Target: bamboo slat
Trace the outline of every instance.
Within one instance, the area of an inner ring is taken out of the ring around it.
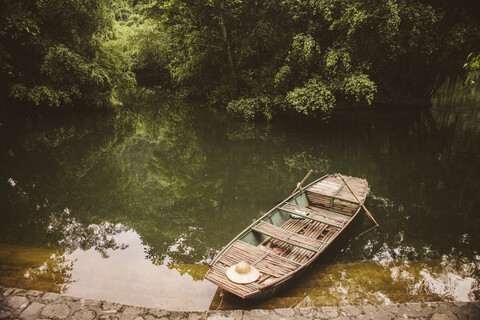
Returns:
[[[272,253],[270,253],[258,247],[253,246],[242,241],[236,241],[224,254],[218,261],[227,268],[236,264],[242,260],[257,268],[261,273],[278,278],[292,271],[300,266],[300,264],[294,262],[281,257]],[[257,282],[261,281],[263,279],[259,279]]]
[[[294,240],[291,240],[290,237],[294,233],[288,233],[284,235],[284,230],[278,227],[271,225],[267,223],[263,223],[251,230],[261,233],[267,236],[294,246],[299,247],[303,249],[309,250],[314,252],[318,250],[318,248],[310,244],[304,244]],[[274,228],[269,227],[273,226]]]
[[[357,210],[358,206],[356,199],[348,189],[344,188],[345,184],[338,176],[332,176],[327,179],[317,183],[308,188],[307,193],[307,197],[310,203],[316,206],[328,208],[332,208],[334,210],[347,213],[352,214]],[[363,179],[348,177],[348,183],[352,190],[359,199],[362,201],[366,193],[365,191],[367,187],[366,183]],[[338,186],[338,188],[334,190],[333,186]]]
[[[212,267],[209,272],[205,278],[229,291],[234,293],[242,297],[246,296],[246,295],[255,291],[256,290],[246,285],[234,283],[227,278],[226,274]]]
[[[287,204],[279,209],[285,209],[295,214],[302,214],[308,217],[311,217],[318,220],[321,220],[322,223],[328,224],[332,226],[340,228],[346,219],[341,219],[332,217],[330,212],[324,209],[314,210],[309,208],[297,206],[292,204]]]

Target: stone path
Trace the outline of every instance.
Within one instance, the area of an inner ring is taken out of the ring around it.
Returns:
[[[159,309],[130,306],[109,302],[65,296],[57,294],[0,287],[0,319],[73,319],[77,320],[110,319],[146,320],[161,319],[192,320],[208,319],[212,320],[297,319],[340,319],[344,320],[355,319],[417,319],[440,320],[480,320],[480,301],[466,303],[450,302],[411,303],[382,306],[353,306],[310,308],[292,308],[268,310],[247,310],[197,312],[183,311],[168,311]]]

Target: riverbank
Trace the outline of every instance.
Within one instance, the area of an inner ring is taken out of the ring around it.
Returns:
[[[173,319],[186,319],[190,320],[211,319],[236,320],[259,319],[380,319],[411,319],[450,320],[461,319],[471,320],[480,318],[480,301],[470,302],[440,302],[396,304],[379,306],[353,306],[310,308],[285,308],[269,310],[200,311],[174,311],[125,305],[110,302],[66,296],[58,294],[11,288],[0,287],[0,319],[73,319],[80,320],[103,319],[130,319],[134,320]]]

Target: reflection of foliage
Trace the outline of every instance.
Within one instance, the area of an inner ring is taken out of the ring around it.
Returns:
[[[30,268],[26,270],[24,276],[27,280],[37,282],[47,282],[55,284],[57,288],[56,292],[62,293],[67,289],[70,283],[75,282],[72,278],[73,264],[74,266],[75,261],[68,261],[65,257],[61,255],[53,254],[38,268]]]
[[[330,161],[327,159],[316,157],[304,151],[305,152],[299,152],[294,154],[286,155],[284,157],[284,161],[286,166],[291,168],[298,169],[302,169],[307,172],[310,169],[314,169],[315,172],[330,172]]]
[[[69,210],[65,209],[61,215],[52,215],[50,219],[50,223],[48,227],[48,232],[53,234],[60,239],[58,239],[58,243],[62,248],[66,248],[70,253],[79,248],[83,250],[87,250],[93,247],[105,258],[108,258],[107,250],[110,249],[126,249],[129,245],[121,244],[117,244],[113,237],[121,232],[128,231],[128,228],[120,224],[114,224],[107,222],[85,226],[74,218],[69,217]]]
[[[209,266],[205,264],[181,264],[177,265],[168,263],[167,266],[172,269],[176,269],[181,275],[187,274],[191,276],[192,277],[194,281],[199,281],[203,279],[205,275],[209,268]]]
[[[5,138],[1,147],[9,151],[9,156],[2,160],[4,165],[0,171],[3,181],[9,180],[9,184],[1,184],[2,192],[5,196],[2,203],[4,210],[1,219],[0,228],[1,240],[16,243],[40,243],[56,246],[59,237],[45,232],[50,224],[50,214],[55,213],[61,213],[68,205],[68,190],[86,175],[95,166],[104,158],[106,152],[115,147],[131,129],[130,125],[115,114],[107,112],[90,116],[77,117],[75,113],[69,113],[59,112],[63,115],[57,120],[44,120],[38,119],[34,126],[23,128],[25,124],[23,118],[20,125],[13,121],[9,122],[8,126],[2,127],[2,133]],[[77,218],[77,222],[83,225],[86,230],[90,222]],[[98,220],[92,224],[102,224]],[[19,225],[18,221],[26,221]]]
[[[50,248],[42,248],[29,246],[13,245],[4,243],[0,243],[0,285],[8,287],[19,287],[52,292],[62,292],[68,284],[72,282],[72,268],[74,262],[68,261],[62,256],[63,250],[54,250]]]

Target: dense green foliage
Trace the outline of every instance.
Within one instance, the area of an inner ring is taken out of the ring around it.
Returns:
[[[1,95],[6,99],[29,102],[38,105],[60,106],[81,102],[85,105],[100,105],[110,101],[111,91],[115,86],[132,84],[133,79],[124,63],[119,63],[119,54],[106,45],[106,32],[111,29],[113,14],[110,0],[3,0],[0,5],[0,71]]]
[[[165,94],[173,93],[179,96],[197,97],[250,118],[262,113],[267,119],[282,110],[293,110],[304,114],[325,117],[336,107],[377,104],[416,105],[428,103],[431,95],[447,77],[463,76],[468,53],[480,51],[480,27],[475,2],[469,1],[460,3],[444,0],[311,0],[307,1],[289,0],[278,1],[266,0],[162,0],[87,0],[25,0],[21,1],[5,0],[0,4],[0,79],[2,97],[42,105],[58,106],[78,103],[94,106],[112,102],[113,89],[132,85],[134,81],[131,71],[135,71],[138,82],[146,86],[156,86]]]
[[[306,114],[317,113],[327,115],[335,106],[378,103],[399,104],[424,104],[447,76],[454,77],[461,74],[467,54],[479,48],[480,26],[474,2],[394,0],[364,0],[269,1],[176,0],[158,1],[143,0],[141,10],[156,22],[163,47],[157,47],[158,55],[162,57],[163,69],[168,71],[174,84],[184,93],[205,96],[210,102],[228,105],[229,110],[241,112],[249,117],[261,112],[270,118],[277,110],[292,109]]]

